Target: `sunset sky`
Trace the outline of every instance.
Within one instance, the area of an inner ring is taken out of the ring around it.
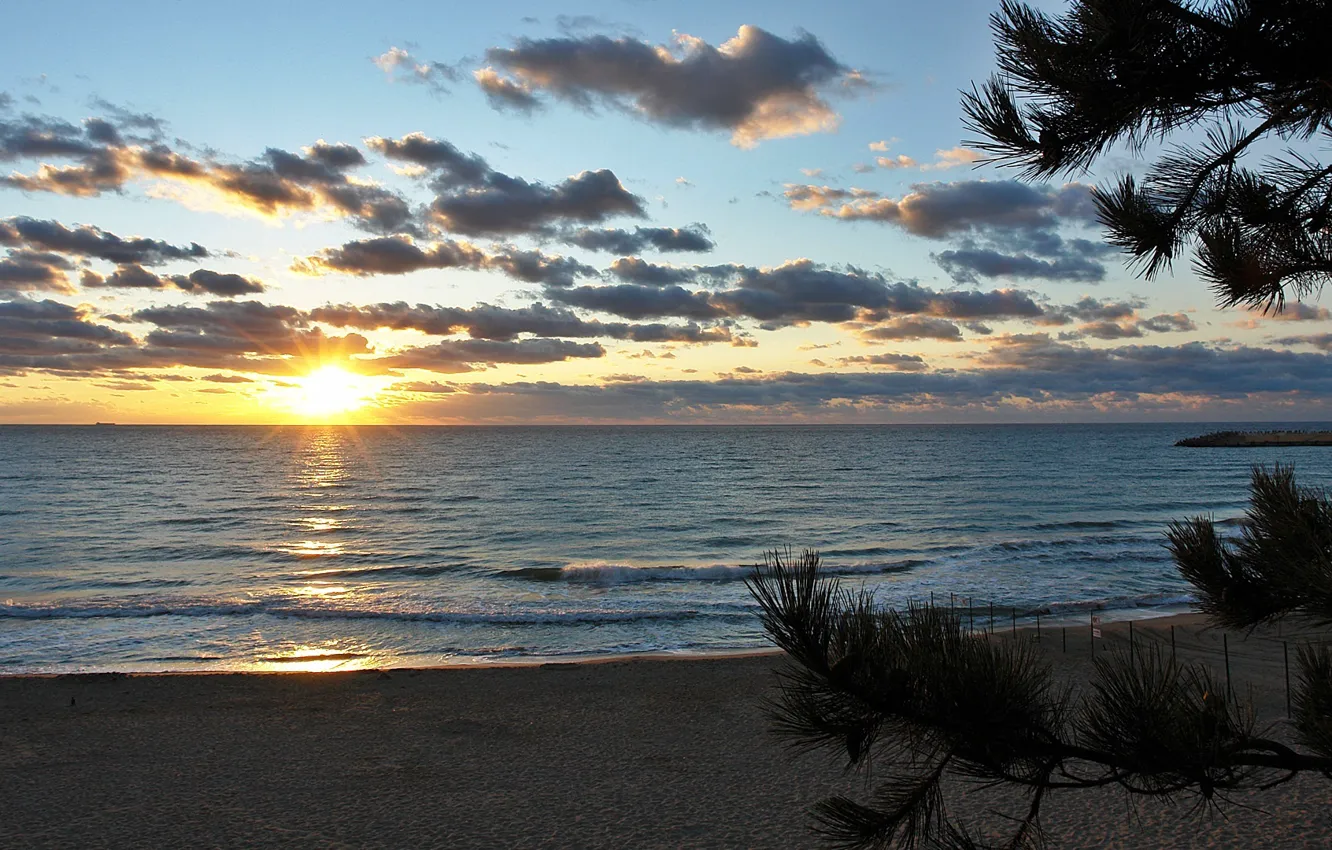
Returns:
[[[223,3],[10,3],[0,48],[0,422],[238,423],[871,422],[1332,419],[1332,320],[1322,303],[1295,304],[1279,317],[1220,309],[1183,257],[1170,276],[1144,281],[1102,239],[1088,187],[1146,165],[1120,149],[1088,173],[1046,185],[1015,182],[1011,171],[975,164],[958,92],[986,79],[994,65],[988,2],[812,4],[659,2],[449,4]]]

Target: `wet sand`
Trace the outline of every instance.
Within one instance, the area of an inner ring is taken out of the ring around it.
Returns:
[[[395,670],[313,674],[113,675],[0,678],[0,847],[240,847],[263,846],[372,847],[800,848],[817,846],[804,810],[818,798],[841,790],[864,799],[863,779],[846,775],[833,753],[794,756],[770,735],[763,707],[780,655],[691,660],[636,660],[481,669]],[[1326,847],[1332,844],[1332,781],[1305,780],[1238,799],[1256,809],[1229,808],[1225,819],[1190,814],[1194,801],[1129,808],[1119,791],[1073,792],[1056,795],[1044,806],[1051,847]],[[1252,697],[1261,717],[1280,725],[1286,711],[1281,636],[1228,635],[1235,688]],[[1201,631],[1197,616],[1135,622],[1134,640],[1169,648],[1169,624],[1176,625],[1176,652],[1223,666],[1222,632]],[[1086,679],[1091,651],[1087,626],[1045,627],[1039,644],[1063,676]],[[957,786],[953,804],[984,832],[1004,823],[990,808],[1008,800]],[[1127,623],[1105,625],[1103,647],[1127,642]],[[994,640],[1035,640],[1033,630],[999,631]]]

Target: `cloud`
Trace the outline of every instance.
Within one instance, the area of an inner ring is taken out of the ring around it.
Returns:
[[[1332,333],[1325,333],[1321,334],[1306,335],[1286,337],[1274,340],[1273,342],[1280,345],[1310,345],[1327,352],[1332,352]]]
[[[553,185],[532,182],[492,172],[484,187],[437,196],[431,207],[434,219],[449,230],[466,235],[505,235],[539,232],[551,225],[564,222],[596,223],[618,216],[642,217],[646,214],[642,199],[625,189],[612,171],[604,170],[583,172]]]
[[[914,169],[920,166],[918,161],[911,157],[904,154],[893,157],[876,157],[875,162],[880,168],[889,169]]]
[[[579,343],[556,339],[533,338],[528,339],[500,341],[483,339],[447,340],[430,345],[403,349],[393,354],[378,358],[374,362],[377,367],[389,369],[417,369],[441,373],[460,373],[474,371],[481,365],[508,364],[533,365],[564,361],[573,358],[601,358],[606,352],[599,343]]]
[[[568,257],[548,255],[536,250],[519,249],[512,246],[500,246],[489,251],[467,242],[446,240],[420,245],[408,236],[390,236],[353,241],[297,261],[292,266],[293,270],[310,275],[342,273],[358,276],[405,274],[425,269],[443,269],[496,270],[521,281],[559,286],[570,286],[578,276],[597,276],[597,270]]]
[[[1184,332],[1196,330],[1197,326],[1189,316],[1181,311],[1173,314],[1159,314],[1137,322],[1137,327],[1145,331],[1156,333],[1177,332]]]
[[[533,182],[496,171],[482,158],[474,154],[465,154],[449,143],[413,133],[396,140],[382,137],[366,138],[367,146],[390,159],[406,162],[425,170],[428,185],[439,193],[429,208],[433,222],[458,234],[475,235],[551,234],[556,224],[592,224],[617,216],[643,217],[646,213],[643,199],[625,189],[610,170],[585,171],[555,184]]]
[[[610,272],[627,283],[608,286],[585,286],[570,290],[547,290],[547,297],[558,303],[603,311],[629,318],[673,315],[697,320],[717,317],[758,319],[769,329],[802,322],[877,322],[898,314],[925,314],[963,320],[1020,318],[1030,319],[1042,316],[1046,310],[1026,293],[1014,289],[940,292],[914,283],[887,281],[883,276],[855,268],[835,269],[800,258],[769,269],[739,265],[697,266],[665,266],[634,258],[622,258],[611,265]],[[710,291],[686,290],[683,285],[703,283],[715,287]]]
[[[342,338],[327,338],[319,328],[309,328],[306,318],[294,307],[250,301],[238,302],[214,301],[203,307],[189,306],[153,307],[136,311],[130,318],[134,321],[156,326],[145,338],[150,345],[172,349],[198,350],[234,354],[261,354],[269,356],[304,356],[329,351],[340,357],[371,353],[367,341],[355,334]]]
[[[913,316],[896,318],[882,324],[861,330],[860,334],[863,339],[871,341],[897,341],[927,339],[946,341],[960,341],[962,337],[960,328],[951,321],[932,317],[917,317]]]
[[[931,254],[932,259],[958,283],[975,283],[980,277],[991,278],[1002,277],[1020,279],[1037,279],[1066,282],[1098,283],[1104,279],[1107,269],[1094,258],[1104,254],[1099,245],[1086,252],[1074,244],[1048,260],[1022,253],[1007,254],[992,248],[960,248]],[[1086,240],[1072,240],[1080,243]]]
[[[844,365],[884,366],[896,371],[923,371],[929,367],[921,356],[893,353],[882,353],[871,355],[856,355],[837,358],[838,362]]]
[[[1135,317],[1139,308],[1146,306],[1146,302],[1141,299],[1132,298],[1124,301],[1117,301],[1097,299],[1090,296],[1085,296],[1072,304],[1047,308],[1040,317],[1035,319],[1035,324],[1059,326],[1066,325],[1075,321],[1087,322],[1104,321],[1114,321]]]
[[[619,284],[604,286],[583,286],[547,290],[547,297],[561,304],[599,311],[634,320],[647,318],[676,317],[695,320],[712,320],[727,317],[727,311],[712,302],[707,293],[689,291],[677,285],[651,286],[636,284]]]
[[[852,93],[869,85],[863,76],[840,63],[809,33],[788,41],[754,26],[742,26],[736,36],[716,48],[693,36],[677,35],[674,45],[654,45],[628,37],[612,38],[603,35],[541,39],[520,39],[510,48],[490,48],[484,56],[490,65],[477,76],[488,96],[504,105],[523,104],[529,108],[540,92],[585,108],[601,104],[623,109],[648,121],[672,127],[729,131],[733,145],[750,148],[765,139],[831,131],[840,119],[825,98],[832,93]],[[502,84],[510,85],[516,94],[497,95]],[[511,76],[502,78],[494,67]]]
[[[1326,307],[1319,305],[1313,305],[1300,301],[1286,302],[1280,311],[1269,313],[1264,312],[1261,308],[1250,308],[1248,312],[1256,314],[1255,318],[1259,318],[1283,322],[1320,321],[1332,320],[1332,312]]]
[[[670,266],[651,263],[635,257],[624,257],[613,262],[609,268],[611,274],[623,281],[639,285],[654,286],[676,285],[693,282],[698,278],[698,272],[695,268]]]
[[[363,306],[329,305],[311,310],[308,315],[312,320],[338,327],[350,327],[365,330],[386,329],[419,331],[423,333],[446,336],[465,331],[471,338],[510,340],[527,333],[545,337],[606,338],[639,342],[676,342],[695,343],[732,341],[732,334],[727,327],[704,328],[697,325],[633,324],[584,319],[570,310],[538,303],[520,308],[504,308],[482,303],[469,309],[397,302]]]
[[[195,260],[210,257],[208,250],[196,242],[184,247],[172,245],[163,241],[142,237],[123,238],[94,226],[80,225],[70,228],[56,221],[32,219],[26,215],[0,220],[0,245],[17,246],[101,259],[116,263],[133,263],[143,265],[155,265],[174,260]]]
[[[198,269],[187,275],[157,275],[136,264],[126,264],[118,267],[111,275],[103,276],[85,269],[80,280],[85,288],[154,289],[174,289],[193,294],[233,297],[264,292],[266,288],[261,282],[232,273],[220,273],[212,270]]]
[[[63,256],[55,253],[12,248],[0,262],[0,294],[29,291],[42,291],[69,294],[74,293],[74,287],[70,284],[67,272],[73,269],[73,264]]]
[[[973,165],[983,158],[983,154],[977,151],[962,147],[955,147],[947,150],[940,149],[935,151],[935,157],[934,161],[920,166],[922,171],[934,171],[945,170],[968,165]]]
[[[364,337],[354,334],[333,338],[309,324],[295,308],[251,302],[213,302],[203,307],[162,307],[142,310],[116,321],[154,326],[140,341],[122,331],[90,323],[85,312],[50,302],[12,302],[0,307],[0,313],[32,308],[14,305],[45,304],[48,316],[40,317],[65,322],[63,336],[81,335],[74,345],[69,339],[52,337],[21,351],[0,351],[0,374],[43,372],[77,376],[118,376],[142,380],[146,370],[188,367],[220,371],[274,375],[303,374],[323,364],[336,363],[346,369],[363,372],[383,371],[370,360],[355,359],[373,353]],[[177,377],[162,374],[164,381]],[[75,312],[60,316],[59,310]]]
[[[904,414],[933,419],[996,417],[1067,420],[1069,414],[1140,416],[1142,410],[1175,412],[1192,416],[1241,411],[1269,402],[1315,412],[1332,408],[1332,355],[1292,353],[1253,348],[1223,348],[1194,343],[1175,347],[1141,346],[1095,349],[1056,343],[1044,335],[1028,335],[995,347],[995,356],[977,368],[942,372],[886,370],[815,374],[792,372],[727,377],[714,381],[683,380],[615,382],[598,385],[574,385],[549,382],[474,383],[458,385],[458,393],[394,408],[406,418],[500,422],[617,421],[789,421],[795,419],[899,420]]]
[[[899,200],[866,189],[794,184],[786,186],[785,196],[790,208],[845,221],[875,221],[898,227],[913,235],[936,240],[954,239],[958,245],[931,256],[958,283],[975,283],[981,276],[1095,283],[1104,279],[1106,271],[1099,259],[1115,252],[1111,246],[1081,238],[1064,238],[1055,231],[1062,226],[1090,227],[1097,222],[1089,186],[1071,182],[1058,188],[1011,181],[973,181],[918,183]]]
[[[50,300],[37,301],[17,300],[13,301],[0,301],[0,356],[11,358],[21,356],[47,356],[98,351],[104,347],[133,345],[136,341],[128,333],[90,321],[90,311]]]
[[[979,152],[963,147],[955,147],[947,150],[942,149],[936,150],[933,161],[923,163],[905,154],[877,157],[875,161],[880,168],[889,169],[908,169],[924,171],[941,171],[968,165],[973,165],[982,160],[984,155]],[[869,149],[886,151],[888,146],[884,143],[872,143]]]
[[[380,137],[369,137],[364,140],[367,147],[389,159],[407,163],[430,171],[432,175],[431,184],[438,192],[450,188],[481,186],[494,172],[480,155],[464,153],[448,141],[429,138],[420,132],[408,134],[399,139]]]
[[[821,215],[849,221],[868,220],[895,225],[914,235],[934,239],[995,229],[1013,230],[1050,229],[1061,223],[1089,225],[1096,222],[1095,208],[1090,196],[1091,187],[1080,183],[1070,183],[1058,188],[1033,185],[1017,181],[977,181],[923,183],[914,185],[911,192],[899,199],[888,198],[864,189],[842,189],[794,184],[787,186],[785,195],[793,209],[806,210],[818,209]]]
[[[451,384],[443,384],[438,382],[408,381],[395,383],[387,387],[387,391],[411,393],[438,394],[447,394],[457,392],[458,386]]]
[[[541,106],[541,102],[535,95],[530,85],[502,77],[495,69],[487,67],[474,71],[473,77],[493,107],[497,109],[512,109],[523,112],[532,112]]]
[[[647,250],[655,250],[661,252],[709,252],[715,247],[707,227],[701,224],[694,224],[685,228],[637,227],[631,232],[621,229],[606,229],[596,230],[584,228],[571,232],[563,237],[565,241],[586,249],[619,253],[623,255],[642,253]]]
[[[445,82],[456,82],[461,78],[457,69],[439,62],[418,61],[405,49],[393,46],[386,52],[370,60],[385,73],[391,81],[401,81],[424,85],[439,93],[448,92]]]
[[[0,185],[32,192],[47,192],[82,197],[121,191],[128,183],[140,179],[158,179],[204,190],[227,206],[270,217],[299,212],[325,211],[349,218],[361,228],[380,234],[412,229],[413,210],[403,197],[385,188],[353,178],[349,172],[365,163],[364,156],[352,145],[319,141],[297,153],[270,147],[259,158],[239,164],[195,159],[178,153],[160,141],[132,141],[105,130],[105,119],[89,119],[80,127],[56,120],[27,115],[16,121],[0,120],[0,161],[49,157],[75,160],[77,164],[61,166],[43,162],[33,174],[13,173],[0,179]]]
[[[84,312],[53,302],[0,302],[0,373],[10,374],[34,371],[87,375],[143,375],[141,370],[188,366],[216,371],[202,380],[214,383],[250,383],[245,373],[271,375],[302,374],[332,362],[344,369],[365,374],[393,374],[402,369],[419,369],[437,372],[469,372],[497,364],[541,364],[576,358],[598,358],[606,354],[599,343],[544,338],[449,340],[377,354],[359,333],[333,337],[314,325],[310,316],[290,306],[245,302],[214,301],[204,306],[153,307],[140,310],[119,320],[153,327],[140,341],[122,331],[88,322]]]

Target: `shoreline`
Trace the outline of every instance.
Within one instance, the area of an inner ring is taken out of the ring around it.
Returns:
[[[576,655],[518,656],[488,660],[468,660],[455,663],[351,666],[322,670],[302,669],[294,665],[305,663],[317,663],[328,658],[295,656],[280,662],[263,662],[277,667],[219,668],[143,670],[113,667],[80,671],[0,672],[0,682],[10,679],[113,676],[136,677],[167,676],[300,675],[352,674],[374,672],[527,668],[560,665],[590,665],[627,662],[720,660],[781,655],[781,650],[770,646],[682,652],[659,650],[641,652]],[[1089,617],[1096,612],[1106,625],[1128,622],[1184,621],[1201,615],[1194,611],[1173,610],[1186,606],[1171,605],[1158,609],[1127,608],[1123,609],[1090,609],[1076,615],[1041,615],[1041,628],[1089,627]],[[1017,633],[1036,632],[1037,623],[1028,616],[1019,619]],[[997,616],[995,633],[1009,633],[1009,621]],[[1141,611],[1146,613],[1133,616],[1114,615]],[[293,665],[284,670],[280,664]]]

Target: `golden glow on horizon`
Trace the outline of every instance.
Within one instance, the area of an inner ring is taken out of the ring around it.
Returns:
[[[335,366],[324,366],[297,380],[300,386],[293,401],[293,409],[302,415],[312,417],[326,417],[353,411],[364,406],[374,391],[364,379]]]

